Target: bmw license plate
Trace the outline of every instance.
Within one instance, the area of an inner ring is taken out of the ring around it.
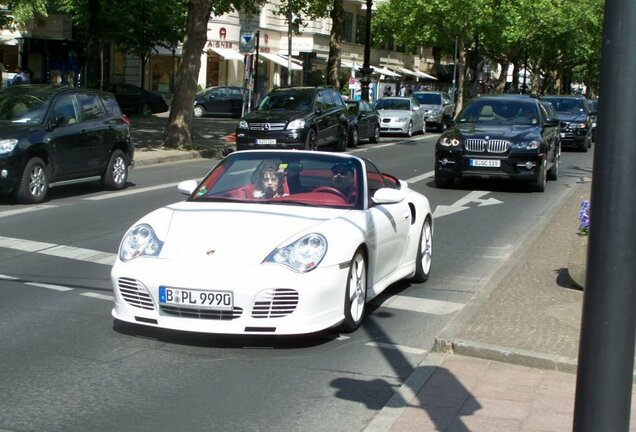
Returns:
[[[470,159],[470,163],[469,161],[470,166],[479,167],[500,167],[500,160],[486,160],[474,159]]]
[[[276,139],[256,139],[256,144],[259,145],[270,145],[275,144],[277,143]]]
[[[160,304],[199,308],[204,309],[229,310],[233,310],[233,292],[229,291],[222,291],[192,290],[188,289],[164,287],[159,287],[159,302]]]

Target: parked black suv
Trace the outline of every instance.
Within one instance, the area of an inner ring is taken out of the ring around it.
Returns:
[[[592,111],[588,105],[588,100],[581,96],[567,95],[546,95],[542,99],[552,104],[557,112],[558,119],[560,120],[560,133],[562,145],[574,147],[586,153],[591,144],[592,140],[591,134],[592,118],[591,116],[596,114],[596,111]]]
[[[275,89],[266,95],[256,109],[243,117],[239,122],[236,131],[237,150],[275,148],[315,150],[322,146],[335,144],[337,151],[345,151],[347,146],[347,113],[345,103],[337,90],[330,86],[320,86],[316,87],[295,87]]]
[[[538,192],[544,192],[547,179],[556,179],[558,175],[560,153],[558,129],[558,120],[549,117],[545,109],[538,100],[527,96],[501,95],[479,97],[471,100],[457,117],[452,128],[443,133],[436,144],[435,155],[435,182],[438,187],[443,188],[451,186],[455,178],[468,177],[496,177],[513,179],[532,184]]]
[[[115,98],[111,93],[94,91],[86,89],[44,85],[20,85],[0,90],[0,193],[12,193],[20,203],[39,203],[46,199],[49,187],[82,180],[100,180],[108,189],[120,189],[126,186],[128,171],[133,159],[134,149],[131,139],[128,119],[123,115]]]

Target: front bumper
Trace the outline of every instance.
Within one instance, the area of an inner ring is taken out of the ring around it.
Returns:
[[[10,193],[16,188],[20,181],[22,175],[23,167],[18,158],[9,156],[9,157],[0,158],[0,193]]]
[[[296,273],[281,265],[261,265],[239,272],[184,271],[174,262],[150,258],[138,258],[127,263],[117,261],[111,272],[115,301],[112,316],[117,320],[148,326],[182,331],[224,334],[259,334],[280,335],[313,333],[338,325],[344,318],[344,305],[345,289],[349,268],[336,265],[318,269],[304,274]],[[158,303],[160,286],[198,290],[215,290],[232,291],[234,299],[233,310],[223,312],[162,305]]]
[[[403,121],[397,118],[385,117],[387,118],[381,118],[380,123],[380,129],[381,133],[408,133],[410,118]]]
[[[258,149],[304,149],[308,132],[308,129],[293,129],[295,130],[267,131],[238,130],[236,136],[236,142],[237,150]]]
[[[468,177],[497,178],[506,178],[524,182],[533,182],[537,180],[545,155],[536,151],[526,150],[515,150],[506,155],[497,156],[464,152],[460,149],[455,150],[449,149],[436,149],[436,173],[440,176],[450,178]],[[500,166],[475,166],[476,163],[491,164]],[[488,162],[470,162],[472,161],[490,161]]]

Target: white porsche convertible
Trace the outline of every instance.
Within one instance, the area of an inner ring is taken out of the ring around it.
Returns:
[[[369,160],[348,154],[302,151],[253,151],[233,152],[212,169],[202,181],[183,181],[177,188],[189,196],[185,201],[159,208],[134,223],[121,242],[117,260],[111,271],[115,300],[112,316],[117,320],[149,326],[195,332],[234,334],[307,334],[335,327],[338,331],[351,332],[360,326],[368,302],[396,281],[406,278],[418,282],[427,280],[431,269],[433,220],[428,198],[408,188],[407,183],[381,171]]]

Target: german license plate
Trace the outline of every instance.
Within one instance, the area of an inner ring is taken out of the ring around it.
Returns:
[[[227,310],[233,310],[233,292],[229,291],[195,290],[166,287],[159,287],[159,304],[206,309]]]
[[[276,139],[256,139],[256,144],[259,145],[270,145],[275,144],[277,143]]]
[[[470,159],[470,166],[479,167],[500,167],[500,160],[488,160]]]

